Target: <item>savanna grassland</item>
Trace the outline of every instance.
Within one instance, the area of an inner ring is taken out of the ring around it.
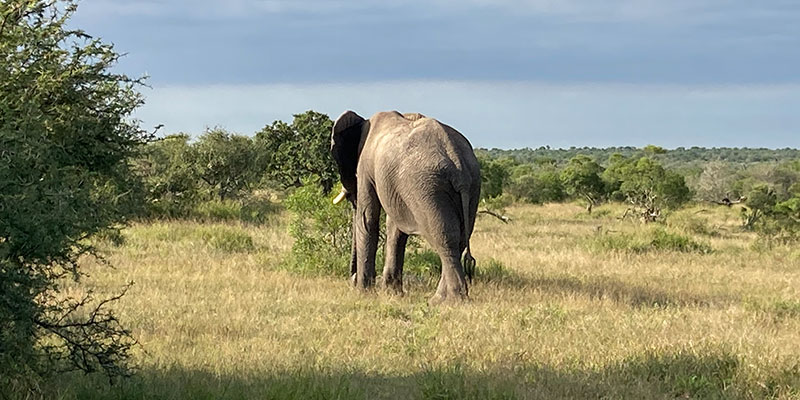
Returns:
[[[665,224],[648,224],[618,219],[625,207],[605,204],[589,215],[577,204],[517,205],[507,209],[510,225],[485,215],[478,218],[471,245],[480,271],[467,303],[432,307],[426,304],[437,283],[431,276],[406,274],[406,295],[398,298],[380,290],[364,294],[350,287],[345,277],[299,275],[280,267],[292,244],[286,229],[288,215],[280,211],[264,225],[185,222],[136,223],[123,231],[125,243],[100,242],[113,269],[87,257],[82,261],[90,277],[65,292],[75,296],[92,286],[99,296],[117,293],[127,282],[136,282],[113,308],[140,343],[136,350],[137,375],[109,386],[101,376],[67,375],[45,391],[52,398],[167,399],[200,398],[406,399],[513,398],[528,399],[585,398],[800,398],[800,248],[766,242],[740,229],[739,211],[735,208],[694,206],[667,216]]]

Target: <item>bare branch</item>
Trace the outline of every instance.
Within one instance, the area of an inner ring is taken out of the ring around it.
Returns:
[[[488,209],[483,209],[485,210],[479,210],[478,213],[481,213],[485,214],[490,215],[501,220],[503,223],[507,223],[513,220],[507,216],[503,215],[501,215]]]

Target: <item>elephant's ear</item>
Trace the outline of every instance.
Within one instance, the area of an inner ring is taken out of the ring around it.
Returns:
[[[356,172],[359,155],[359,147],[361,140],[365,119],[354,112],[348,110],[338,117],[334,123],[332,131],[331,146],[332,155],[338,166],[342,183],[346,191],[351,193],[355,193],[356,187]]]
[[[348,110],[343,113],[338,117],[334,123],[333,128],[333,140],[336,141],[337,137],[342,135],[345,132],[357,126],[360,131],[360,129],[365,120],[354,111]]]

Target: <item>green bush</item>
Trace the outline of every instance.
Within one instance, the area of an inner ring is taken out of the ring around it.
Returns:
[[[409,274],[424,278],[433,279],[439,277],[442,268],[440,256],[435,252],[429,249],[409,249],[406,253],[404,261],[404,274]]]
[[[309,178],[286,199],[286,205],[291,214],[289,233],[294,240],[290,256],[284,262],[284,267],[290,270],[306,274],[325,274],[347,276],[350,272],[348,267],[350,262],[352,238],[352,207],[348,204],[332,204],[333,196],[325,196],[317,178]]]
[[[147,206],[145,211],[146,217],[165,218],[181,218],[189,215],[193,206],[201,198],[200,193],[201,183],[196,164],[196,151],[189,142],[190,137],[187,133],[167,136],[149,143],[141,147],[137,157],[131,160],[134,171],[143,181]]]
[[[115,72],[119,56],[111,46],[82,32],[69,21],[77,6],[75,1],[0,1],[0,142],[0,318],[0,398],[10,394],[7,388],[13,385],[33,399],[37,379],[48,372],[79,370],[87,372],[103,371],[110,377],[128,374],[127,362],[133,342],[129,333],[107,309],[110,299],[74,298],[74,292],[64,292],[61,279],[81,278],[80,256],[93,253],[89,238],[99,232],[122,223],[137,212],[144,200],[138,197],[141,186],[132,173],[128,161],[148,136],[131,116],[143,100],[137,90],[138,81]]]

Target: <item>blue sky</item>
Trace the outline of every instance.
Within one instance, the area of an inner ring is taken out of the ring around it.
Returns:
[[[146,127],[164,123],[166,133],[182,131],[197,134],[211,125],[250,135],[275,119],[290,121],[293,114],[312,109],[334,116],[349,108],[365,116],[384,109],[421,112],[455,126],[479,147],[597,146],[658,144],[667,147],[696,146],[800,147],[800,1],[692,0],[399,0],[369,1],[237,0],[221,1],[199,0],[82,0],[73,24],[116,45],[117,50],[128,54],[118,68],[132,75],[149,74],[151,89],[143,89],[148,102],[137,114]]]

